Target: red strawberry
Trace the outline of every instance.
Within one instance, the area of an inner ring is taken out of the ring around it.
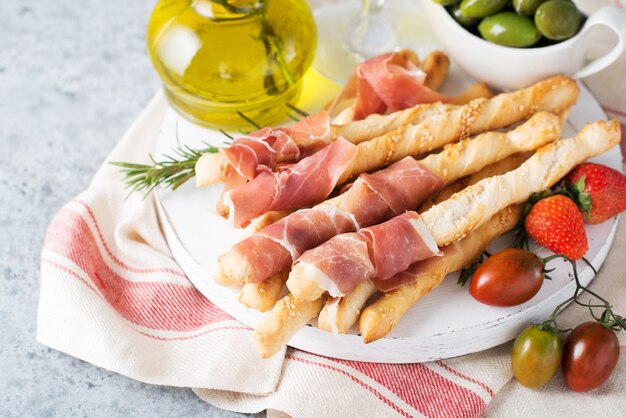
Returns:
[[[626,176],[615,170],[603,165],[592,163],[584,163],[579,165],[567,176],[567,180],[573,187],[569,188],[577,195],[576,200],[583,213],[584,221],[590,224],[598,224],[626,210]]]
[[[525,228],[529,236],[539,244],[558,254],[564,254],[574,260],[582,258],[588,250],[588,244],[582,215],[576,204],[569,198],[562,195],[552,195],[552,196],[539,200],[531,209],[525,220]]]

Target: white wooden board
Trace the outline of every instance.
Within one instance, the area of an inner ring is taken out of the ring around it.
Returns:
[[[524,327],[547,317],[556,305],[571,296],[574,286],[568,265],[559,261],[558,269],[551,274],[552,280],[545,280],[540,292],[525,304],[510,308],[493,308],[476,302],[468,293],[468,286],[462,288],[456,284],[457,275],[451,274],[440,287],[424,297],[408,311],[400,323],[387,337],[368,345],[363,344],[356,328],[346,335],[335,335],[319,330],[314,322],[305,327],[291,340],[290,345],[306,351],[337,358],[362,361],[394,363],[422,362],[458,356],[487,349],[513,339]],[[254,327],[262,314],[241,305],[237,300],[238,289],[223,287],[214,283],[212,276],[217,266],[217,258],[242,238],[242,231],[231,228],[226,221],[215,213],[214,208],[221,191],[220,185],[198,191],[190,181],[175,192],[159,190],[157,196],[162,225],[173,255],[195,286],[216,305],[248,326]],[[220,146],[225,139],[221,133],[196,126],[188,122],[169,109],[164,118],[155,155],[168,152],[176,145],[177,137],[184,143],[194,147],[205,141]],[[596,268],[600,268],[608,253],[614,238],[618,220],[614,218],[600,225],[586,227],[589,240],[588,258]],[[607,117],[598,103],[582,84],[580,99],[572,110],[564,136],[572,135],[587,123]],[[454,65],[444,87],[444,92],[458,92],[472,82]],[[622,154],[616,147],[594,160],[620,170],[622,166]],[[309,111],[318,108],[327,98],[312,94],[304,94],[305,102],[298,104]],[[589,267],[579,263],[581,281],[585,284],[591,282],[593,274]],[[491,250],[504,246],[501,240],[492,244]],[[539,254],[550,254],[546,249]]]

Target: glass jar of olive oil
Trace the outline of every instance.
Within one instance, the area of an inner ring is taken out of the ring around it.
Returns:
[[[311,64],[315,51],[317,38],[315,24],[309,7],[305,0],[160,0],[153,12],[148,27],[147,35],[148,51],[153,64],[163,81],[167,97],[174,108],[185,117],[206,126],[237,127],[250,127],[241,114],[262,125],[267,125],[282,119],[286,113],[286,103],[294,103],[301,91],[303,75]]]

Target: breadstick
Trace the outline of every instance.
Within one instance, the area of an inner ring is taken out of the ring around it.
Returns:
[[[196,188],[201,188],[210,186],[214,184],[225,182],[230,165],[226,163],[220,153],[205,153],[197,160],[195,167],[195,182]]]
[[[248,236],[253,234],[283,218],[293,212],[292,211],[283,210],[279,211],[271,211],[264,214],[252,220],[250,224],[245,228],[245,235]]]
[[[559,137],[560,133],[558,117],[548,113],[541,112],[512,131],[502,133],[498,132],[488,132],[449,146],[438,156],[428,157],[420,162],[426,161],[426,165],[435,175],[439,176],[447,181],[459,178],[480,170],[484,167],[518,152],[534,150]],[[222,272],[234,282],[244,283],[252,281],[252,273],[255,267],[249,260],[245,253],[239,252],[236,246],[220,257],[219,261]],[[362,211],[361,207],[353,201],[353,194],[349,191],[322,203],[315,208],[326,207],[331,204],[341,210],[346,210],[353,214],[357,211]],[[276,265],[272,274],[288,268],[294,259],[290,258],[283,263]],[[257,282],[264,278],[256,278]]]
[[[464,91],[458,95],[453,98],[451,103],[458,105],[464,105],[476,99],[481,98],[490,98],[494,96],[486,84],[482,83],[477,83],[472,85]]]
[[[421,66],[422,70],[427,74],[424,83],[425,86],[433,90],[438,90],[443,83],[447,75],[450,63],[446,54],[440,51],[432,51],[424,60]]]
[[[509,205],[525,201],[533,192],[542,191],[550,187],[562,178],[576,165],[594,156],[601,154],[620,142],[621,138],[619,121],[600,121],[587,125],[573,138],[558,140],[543,147],[528,160],[517,169],[505,174],[484,179],[456,194],[422,214],[422,220],[439,246],[447,245],[464,237],[500,210]]]
[[[346,333],[358,319],[362,308],[367,300],[378,291],[370,280],[360,284],[350,292],[340,298],[329,299],[324,306],[318,318],[318,328],[336,333]],[[455,193],[485,178],[505,173],[518,167],[530,157],[531,153],[520,153],[493,164],[470,176],[464,177],[448,185],[419,208],[421,213],[436,204],[446,200]]]
[[[620,142],[621,137],[619,121],[600,121],[587,125],[574,138],[558,140],[543,147],[516,170],[497,176],[484,179],[454,195],[449,199],[433,207],[421,215],[421,221],[436,245],[440,247],[456,242],[487,221],[497,212],[510,205],[525,201],[533,192],[545,190],[561,179],[577,164],[602,153]],[[311,300],[316,299],[326,291],[327,283],[334,284],[331,279],[311,264],[297,263],[293,268],[286,283],[289,289],[298,299]],[[330,241],[322,245],[330,245]]]
[[[415,280],[380,296],[377,300],[363,310],[359,320],[359,328],[364,342],[369,343],[377,340],[388,334],[398,323],[407,310],[424,295],[441,284],[447,274],[461,269],[475,260],[487,247],[494,238],[511,230],[517,223],[522,213],[522,205],[517,204],[504,209],[494,215],[491,219],[471,233],[465,238],[458,242],[441,257],[433,258],[428,270],[418,274]]]
[[[532,152],[520,152],[500,161],[494,163],[471,175],[461,178],[447,186],[432,196],[420,206],[418,212],[423,213],[435,205],[440,203],[448,199],[454,194],[479,181],[486,178],[502,174],[517,168],[533,154]]]
[[[233,286],[239,284],[231,279],[231,278],[224,274],[220,268],[218,268],[216,272],[213,274],[213,278],[216,283],[221,285],[224,286]]]
[[[362,308],[370,297],[376,293],[377,289],[371,281],[367,280],[359,284],[348,294],[343,297],[328,299],[321,311],[318,318],[318,327],[323,330],[337,334],[342,334],[347,332],[357,320]]]
[[[372,171],[409,155],[418,155],[481,132],[503,128],[525,119],[542,110],[557,113],[564,111],[573,105],[577,99],[579,90],[576,80],[563,76],[556,76],[544,80],[528,88],[509,93],[503,93],[491,99],[478,99],[456,109],[428,118],[420,123],[406,127],[400,127],[382,136],[357,145],[358,151],[357,155],[339,179],[338,184],[343,183],[361,173]]]
[[[421,160],[421,164],[440,177],[446,185],[451,181],[478,171],[476,167],[484,167],[516,152],[534,150],[560,137],[560,121],[557,115],[541,112],[536,114],[524,124],[508,132],[487,132],[474,138],[445,146],[440,153],[432,154]]]
[[[279,298],[280,294],[288,276],[288,272],[284,271],[276,274],[264,281],[259,283],[248,283],[243,286],[238,297],[239,302],[248,307],[259,311],[264,312],[271,308]]]
[[[378,137],[399,127],[411,124],[417,124],[429,117],[443,113],[458,107],[454,105],[438,103],[431,104],[419,104],[412,107],[385,115],[373,114],[362,120],[350,122],[342,125],[334,124],[331,127],[331,139],[335,139],[341,136],[354,144],[358,144]]]
[[[385,115],[373,114],[362,120],[352,121],[353,110],[349,107],[336,117],[331,126],[331,139],[335,139],[340,136],[355,144],[376,138],[399,127],[411,124],[417,124],[429,117],[438,114],[457,108],[455,105],[464,105],[475,99],[493,97],[493,95],[484,83],[478,83],[471,86],[459,95],[452,98],[452,104],[435,103],[431,104],[419,104],[412,107]]]
[[[343,125],[353,121],[354,117],[354,108],[353,104],[349,105],[335,116],[333,120],[333,125]],[[332,127],[331,125],[331,129],[332,131]]]
[[[290,293],[277,302],[275,306],[258,322],[254,330],[253,340],[256,348],[259,353],[261,358],[268,358],[280,351],[300,328],[304,326],[319,313],[323,302],[322,298],[312,301],[303,301],[295,299]]]

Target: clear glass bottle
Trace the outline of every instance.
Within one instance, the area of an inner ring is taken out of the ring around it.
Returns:
[[[209,126],[234,127],[251,127],[237,112],[265,126],[284,118],[287,109],[285,104],[295,102],[300,94],[303,75],[311,64],[315,51],[317,39],[315,24],[309,7],[305,0],[160,0],[153,12],[148,27],[147,36],[148,52],[155,68],[163,81],[166,94],[173,107],[181,114],[194,122]]]

